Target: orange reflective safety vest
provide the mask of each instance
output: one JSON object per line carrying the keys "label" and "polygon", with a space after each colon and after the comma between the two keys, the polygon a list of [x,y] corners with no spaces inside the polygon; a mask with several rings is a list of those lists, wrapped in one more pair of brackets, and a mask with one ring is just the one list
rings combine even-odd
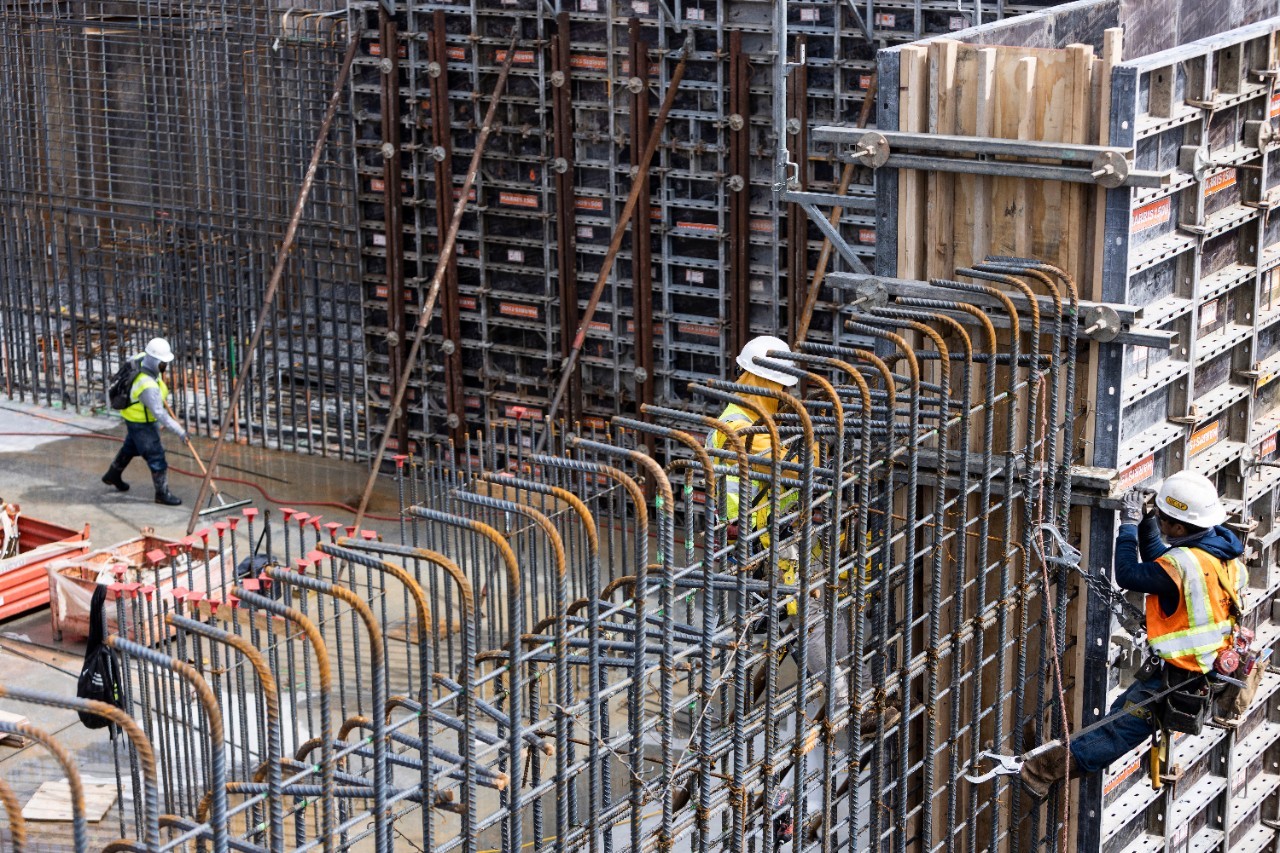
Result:
{"label": "orange reflective safety vest", "polygon": [[1224,560],[1196,547],[1178,547],[1168,551],[1156,560],[1177,584],[1181,593],[1178,608],[1170,615],[1165,615],[1156,596],[1147,595],[1146,616],[1149,644],[1154,652],[1171,665],[1194,672],[1207,673],[1213,668],[1218,653],[1229,645],[1247,580],[1247,571],[1238,559]]}

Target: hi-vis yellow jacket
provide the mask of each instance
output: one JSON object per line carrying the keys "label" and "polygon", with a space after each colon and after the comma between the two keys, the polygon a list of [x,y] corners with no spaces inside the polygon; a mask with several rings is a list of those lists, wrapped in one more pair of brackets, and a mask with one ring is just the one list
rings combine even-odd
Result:
{"label": "hi-vis yellow jacket", "polygon": [[1181,594],[1178,607],[1173,614],[1165,616],[1156,596],[1147,595],[1147,617],[1148,641],[1153,651],[1171,665],[1194,672],[1207,673],[1212,669],[1218,653],[1230,644],[1235,615],[1241,611],[1241,598],[1248,581],[1247,571],[1238,559],[1224,560],[1194,546],[1171,549],[1156,560],[1179,586]]}

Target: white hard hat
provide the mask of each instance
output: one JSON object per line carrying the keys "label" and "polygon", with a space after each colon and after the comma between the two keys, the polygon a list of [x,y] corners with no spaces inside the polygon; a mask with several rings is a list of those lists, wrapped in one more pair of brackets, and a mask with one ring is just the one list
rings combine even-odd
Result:
{"label": "white hard hat", "polygon": [[[781,350],[790,353],[790,348],[786,342],[775,336],[767,335],[754,338],[746,343],[736,361],[741,368],[752,374],[786,386],[792,386],[798,383],[798,377],[758,365],[754,362],[755,358],[768,358],[768,352]],[[777,361],[786,361],[784,358]]]}
{"label": "white hard hat", "polygon": [[163,363],[168,363],[174,360],[174,354],[167,340],[163,338],[158,337],[152,339],[146,346],[144,352],[148,355]]}
{"label": "white hard hat", "polygon": [[1159,511],[1170,518],[1200,528],[1209,528],[1223,523],[1227,517],[1227,512],[1220,499],[1214,484],[1202,474],[1191,471],[1180,471],[1166,478],[1158,491],[1156,505]]}

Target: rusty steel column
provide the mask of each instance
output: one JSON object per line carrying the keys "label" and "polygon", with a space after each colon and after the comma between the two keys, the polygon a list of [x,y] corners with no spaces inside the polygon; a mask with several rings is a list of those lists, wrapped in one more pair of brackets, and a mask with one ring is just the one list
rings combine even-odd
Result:
{"label": "rusty steel column", "polygon": [[[428,44],[428,84],[434,167],[437,240],[437,253],[442,251],[454,205],[451,129],[448,89],[448,61],[444,11],[436,10],[433,15]],[[441,289],[442,352],[444,360],[444,381],[446,393],[447,427],[455,443],[464,443],[467,433],[464,385],[462,373],[459,281],[456,255],[450,255]]]}
{"label": "rusty steel column", "polygon": [[750,209],[750,100],[748,59],[743,50],[741,31],[730,32],[729,45],[729,162],[730,178],[729,201],[729,284],[726,322],[729,326],[728,346],[731,354],[736,355],[750,337]]}
{"label": "rusty steel column", "polygon": [[[385,8],[379,8],[379,42],[381,50],[381,130],[382,134],[384,223],[386,236],[386,276],[388,315],[387,319],[389,374],[391,386],[397,386],[402,372],[412,367],[404,364],[404,347],[406,332],[404,304],[404,269],[402,173],[400,157],[400,117],[398,24]],[[387,432],[393,432],[401,450],[408,447],[408,423],[403,413],[392,410],[388,415]]]}
{"label": "rusty steel column", "polygon": [[[633,320],[635,329],[635,382],[637,418],[648,421],[644,406],[654,404],[654,363],[651,213],[651,186],[647,180],[642,187],[632,219]],[[640,20],[634,17],[628,21],[630,67],[631,71],[631,161],[633,167],[637,167],[649,137],[650,117],[648,44],[641,40]],[[656,448],[655,436],[645,432],[643,440],[651,452]]]}
{"label": "rusty steel column", "polygon": [[[574,166],[573,117],[571,98],[570,24],[568,12],[561,12],[556,17],[556,28],[551,40],[552,81],[553,163],[556,209],[555,233],[560,309],[560,343],[562,355],[567,358],[573,347],[573,330],[577,329],[580,321],[578,298],[576,256],[576,214],[573,170]],[[582,407],[581,367],[575,364],[569,386],[565,417],[571,422],[580,418]]]}
{"label": "rusty steel column", "polygon": [[[787,266],[787,326],[791,341],[798,343],[799,332],[809,270],[807,253],[808,221],[806,214],[797,204],[787,204],[786,216]],[[789,147],[794,153],[798,167],[799,191],[807,191],[809,183],[808,149],[807,65],[797,65],[788,78],[788,112],[787,127],[778,131],[790,134],[794,128],[794,139]],[[800,34],[796,39],[797,55],[804,56],[806,37]]]}

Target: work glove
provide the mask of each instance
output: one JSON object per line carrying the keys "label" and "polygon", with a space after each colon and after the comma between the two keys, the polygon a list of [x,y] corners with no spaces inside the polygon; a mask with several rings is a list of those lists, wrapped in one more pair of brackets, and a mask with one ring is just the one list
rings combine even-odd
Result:
{"label": "work glove", "polygon": [[189,434],[184,430],[180,430],[177,432],[177,436],[180,441],[184,443],[188,442],[189,438]]}
{"label": "work glove", "polygon": [[1121,516],[1121,523],[1137,525],[1141,522],[1144,514],[1144,498],[1142,493],[1137,487],[1126,492],[1122,499]]}

